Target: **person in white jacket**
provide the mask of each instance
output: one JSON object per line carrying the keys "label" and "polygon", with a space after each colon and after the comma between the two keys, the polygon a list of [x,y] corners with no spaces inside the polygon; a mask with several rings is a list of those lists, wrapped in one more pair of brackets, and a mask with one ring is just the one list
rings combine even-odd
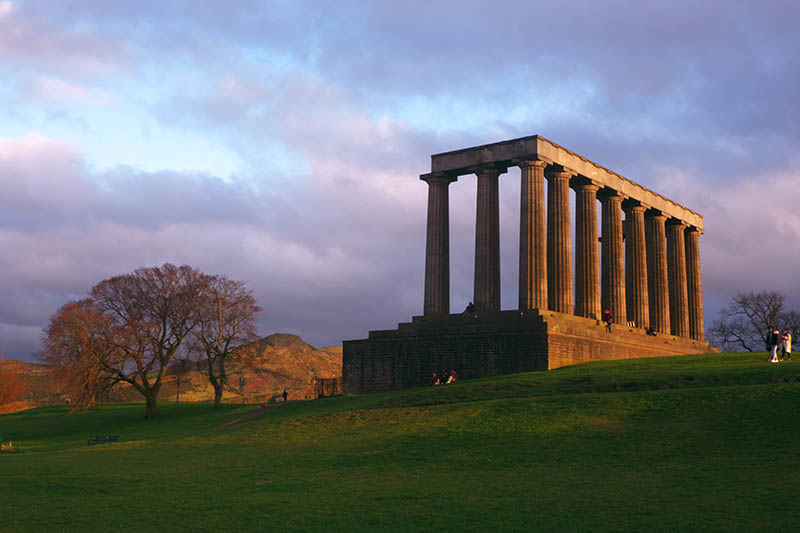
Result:
{"label": "person in white jacket", "polygon": [[791,354],[792,336],[790,332],[787,327],[784,331],[782,338],[783,346],[782,353],[780,359],[783,360],[791,360]]}

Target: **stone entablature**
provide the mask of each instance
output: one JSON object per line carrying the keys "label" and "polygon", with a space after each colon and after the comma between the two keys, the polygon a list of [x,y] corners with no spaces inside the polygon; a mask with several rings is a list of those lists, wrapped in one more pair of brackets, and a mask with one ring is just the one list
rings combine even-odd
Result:
{"label": "stone entablature", "polygon": [[491,166],[503,168],[519,166],[521,162],[529,160],[540,160],[552,165],[556,165],[575,176],[582,176],[591,180],[596,184],[616,191],[625,198],[634,198],[648,208],[657,210],[669,218],[675,218],[703,233],[703,219],[701,215],[624,177],[538,135],[431,155],[431,175],[442,174],[456,177],[460,175],[473,174],[480,168]]}

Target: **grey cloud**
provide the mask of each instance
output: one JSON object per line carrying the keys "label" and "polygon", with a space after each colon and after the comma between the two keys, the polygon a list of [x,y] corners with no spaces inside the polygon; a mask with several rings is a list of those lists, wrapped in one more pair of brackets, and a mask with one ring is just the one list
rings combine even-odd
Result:
{"label": "grey cloud", "polygon": [[[101,278],[169,260],[249,280],[264,307],[262,331],[295,331],[317,344],[332,344],[406,319],[421,309],[426,187],[416,177],[426,171],[431,153],[537,133],[705,214],[707,232],[702,241],[708,322],[731,293],[767,282],[797,298],[790,268],[771,258],[797,248],[797,229],[789,214],[796,202],[788,185],[796,176],[800,118],[797,7],[792,2],[730,3],[530,2],[238,3],[190,2],[32,2],[18,3],[29,50],[3,33],[0,53],[15,59],[4,71],[12,81],[40,73],[87,85],[102,86],[98,71],[115,68],[117,83],[143,80],[169,88],[170,94],[149,110],[166,127],[213,136],[241,155],[249,167],[231,181],[177,172],[148,173],[120,167],[99,175],[86,169],[77,149],[49,144],[37,168],[30,159],[0,160],[0,243],[25,254],[25,261],[5,258],[0,293],[20,315],[1,314],[0,322],[21,327],[46,320],[48,306],[82,293]],[[467,176],[451,188],[453,311],[471,298],[475,184]],[[513,307],[515,281],[514,186],[506,184],[503,226],[503,306]],[[402,114],[410,99],[440,110],[424,127]]]}
{"label": "grey cloud", "polygon": [[[0,325],[15,334],[0,339],[0,348],[12,357],[30,358],[37,348],[38,335],[31,335],[31,325],[44,326],[48,316],[69,299],[79,298],[94,284],[110,276],[167,261],[190,264],[205,271],[247,280],[265,309],[260,318],[264,334],[280,330],[298,332],[313,343],[329,345],[363,334],[365,320],[388,324],[414,312],[421,295],[421,268],[418,258],[423,255],[425,185],[417,180],[407,182],[390,173],[364,176],[346,171],[353,160],[341,167],[333,161],[334,172],[317,174],[281,190],[260,190],[206,176],[140,172],[121,167],[104,174],[92,174],[74,153],[59,157],[60,144],[44,140],[24,158],[17,152],[5,159],[6,167],[20,170],[14,174],[0,172],[0,186],[8,209],[20,198],[27,200],[21,212],[40,221],[35,227],[4,218],[0,227],[0,248],[15,251],[0,258],[0,291],[5,308],[0,315]],[[50,161],[47,180],[60,185],[51,196],[44,187],[31,193],[19,184],[20,176],[33,177],[36,161]],[[71,209],[51,209],[59,196]]]}

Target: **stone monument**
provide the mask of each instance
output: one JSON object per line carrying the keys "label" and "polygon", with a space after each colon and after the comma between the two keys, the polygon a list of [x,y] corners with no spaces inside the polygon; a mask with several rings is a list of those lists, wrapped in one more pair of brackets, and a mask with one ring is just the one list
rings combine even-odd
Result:
{"label": "stone monument", "polygon": [[[703,233],[703,216],[538,135],[433,155],[430,172],[419,177],[428,184],[427,231],[423,314],[393,330],[370,331],[367,339],[344,341],[342,391],[349,394],[402,388],[426,383],[434,371],[455,369],[462,378],[551,369],[588,361],[715,352],[704,339],[703,306],[698,237]],[[474,312],[450,314],[449,210],[448,189],[459,176],[477,175],[474,287]],[[499,212],[498,179],[512,165],[521,168],[519,278],[519,298],[516,310],[501,310],[500,295]],[[571,232],[570,187],[575,191],[575,272]],[[615,321],[610,333],[602,320],[604,310],[610,310]],[[597,201],[601,204],[600,236],[597,221]],[[648,326],[657,334],[647,335]]]}

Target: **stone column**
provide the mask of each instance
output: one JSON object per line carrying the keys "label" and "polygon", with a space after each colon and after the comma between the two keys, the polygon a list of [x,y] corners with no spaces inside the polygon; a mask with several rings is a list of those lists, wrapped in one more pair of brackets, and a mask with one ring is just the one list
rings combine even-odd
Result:
{"label": "stone column", "polygon": [[571,251],[570,207],[569,198],[569,180],[572,174],[568,172],[555,172],[548,175],[547,245],[548,293],[548,303],[551,310],[563,313],[573,314],[573,307],[572,262]]}
{"label": "stone column", "polygon": [[621,205],[624,198],[615,191],[605,191],[600,195],[602,206],[602,289],[601,301],[603,310],[609,309],[613,314],[614,321],[619,324],[625,324],[627,320],[625,288],[623,239],[621,216]]}
{"label": "stone column", "polygon": [[498,178],[502,171],[496,168],[485,168],[477,171],[476,247],[475,252],[474,304],[477,312],[500,311],[500,264],[499,241],[499,211]]}
{"label": "stone column", "polygon": [[685,233],[685,245],[687,276],[688,313],[689,321],[689,336],[693,339],[704,341],[704,322],[703,303],[699,249],[699,238],[700,232],[697,228],[691,227]]}
{"label": "stone column", "polygon": [[600,299],[599,262],[597,220],[596,205],[598,186],[588,181],[583,181],[575,184],[576,196],[576,232],[575,315],[601,319]]}
{"label": "stone column", "polygon": [[425,268],[424,315],[441,313],[445,314],[449,313],[449,201],[448,188],[449,184],[458,178],[453,177],[430,175],[425,175],[420,178],[428,184],[428,203]]}
{"label": "stone column", "polygon": [[519,309],[547,309],[547,290],[546,236],[545,213],[544,175],[546,163],[542,161],[525,161],[520,164],[521,176],[520,244],[519,269]]}
{"label": "stone column", "polygon": [[648,284],[650,319],[650,323],[656,331],[667,334],[671,332],[670,321],[669,291],[665,227],[666,217],[656,212],[649,212],[646,217],[646,240],[648,271]]}
{"label": "stone column", "polygon": [[629,201],[622,204],[626,214],[626,229],[627,233],[625,249],[626,259],[625,269],[626,277],[626,292],[627,300],[626,304],[628,320],[633,320],[638,328],[644,328],[648,326],[650,321],[649,311],[645,227],[644,215],[646,208],[635,201]]}
{"label": "stone column", "polygon": [[688,302],[685,245],[684,232],[687,226],[678,220],[667,224],[667,250],[670,303],[671,334],[682,337],[688,337],[689,333]]}

